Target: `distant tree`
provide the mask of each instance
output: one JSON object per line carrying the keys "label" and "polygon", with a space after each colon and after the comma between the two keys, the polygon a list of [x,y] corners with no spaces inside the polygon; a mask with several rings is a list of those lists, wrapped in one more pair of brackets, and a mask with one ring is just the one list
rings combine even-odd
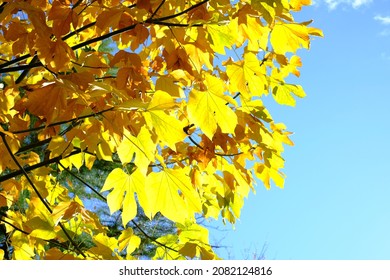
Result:
{"label": "distant tree", "polygon": [[[135,259],[145,257],[156,259],[216,259],[206,228],[198,223],[198,219],[219,219],[233,224],[239,216],[245,198],[254,187],[256,177],[269,189],[272,180],[277,187],[284,187],[282,152],[285,144],[292,145],[285,125],[273,121],[261,98],[271,93],[278,104],[295,106],[295,97],[306,96],[301,86],[287,83],[289,74],[299,76],[301,61],[295,52],[301,48],[309,48],[311,36],[323,36],[320,30],[309,26],[310,22],[296,23],[292,15],[310,0],[191,0],[187,1],[159,0],[83,0],[21,1],[14,0],[0,3],[0,173],[0,258],[25,259]],[[87,199],[99,199],[103,205],[94,208]],[[110,217],[103,210],[108,208]]]}

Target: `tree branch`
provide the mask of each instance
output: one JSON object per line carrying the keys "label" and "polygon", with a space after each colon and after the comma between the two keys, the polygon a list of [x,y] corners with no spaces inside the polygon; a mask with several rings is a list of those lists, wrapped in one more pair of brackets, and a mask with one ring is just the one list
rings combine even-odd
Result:
{"label": "tree branch", "polygon": [[[172,19],[182,15],[210,1],[211,0],[204,0],[176,14],[164,17],[153,19],[154,14],[148,19],[144,23],[152,24],[169,25],[183,27],[187,27],[190,25],[184,24],[184,25],[168,23],[164,23],[164,21]],[[142,24],[142,22],[131,25],[111,32],[106,34],[83,42],[71,47],[72,50],[76,50],[93,43],[98,42],[103,40],[114,36],[131,30],[135,28],[138,24]],[[28,58],[31,55],[27,54],[19,58],[0,65],[0,73],[6,73],[11,72],[20,71],[33,68],[43,66],[40,62],[27,65],[23,65],[12,67],[4,68],[11,65]],[[70,33],[62,38],[63,41],[71,37],[81,31],[95,25],[97,22],[93,22],[77,30]]]}
{"label": "tree branch", "polygon": [[10,133],[17,134],[26,133],[34,131],[52,127],[57,126],[71,122],[81,120],[87,118],[96,116],[115,109],[112,107],[98,112],[74,118],[69,120],[63,121],[58,122],[50,124],[45,126],[45,125],[29,129],[16,131],[10,131]]}
{"label": "tree branch", "polygon": [[[49,212],[51,214],[53,212],[49,205],[46,201],[42,196],[31,179],[28,175],[26,171],[20,164],[16,158],[6,140],[6,135],[2,132],[0,132],[0,135],[7,150],[9,154],[14,162],[22,172],[23,176],[24,175],[36,194]],[[61,222],[58,222],[58,224],[68,239],[77,251],[80,254],[85,258],[87,257],[86,256],[69,234],[64,226]]]}
{"label": "tree branch", "polygon": [[[55,163],[62,159],[65,159],[69,157],[84,152],[80,149],[77,149],[65,156],[60,155],[62,156],[55,157],[50,159],[31,166],[24,167],[24,172],[29,172],[38,168],[50,165],[50,164]],[[22,170],[18,170],[2,176],[0,178],[0,183],[13,178],[22,174],[24,174]]]}

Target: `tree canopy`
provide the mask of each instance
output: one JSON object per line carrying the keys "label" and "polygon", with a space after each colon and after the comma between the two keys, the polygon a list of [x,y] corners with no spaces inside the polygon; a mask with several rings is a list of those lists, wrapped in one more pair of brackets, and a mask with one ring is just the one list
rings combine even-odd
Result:
{"label": "tree canopy", "polygon": [[[281,105],[295,106],[296,99],[306,96],[301,86],[288,83],[288,76],[300,76],[301,59],[296,53],[300,48],[309,49],[311,36],[322,36],[322,31],[311,26],[311,21],[296,22],[293,15],[311,0],[127,0],[25,0],[11,0],[0,3],[0,124],[0,225],[5,233],[6,242],[13,250],[0,249],[0,258],[27,259],[136,259],[141,240],[154,246],[152,259],[218,259],[210,243],[207,228],[197,222],[199,218],[221,220],[234,224],[249,193],[255,191],[256,181],[261,181],[267,189],[273,184],[282,188],[284,181],[282,153],[285,145],[293,145],[285,125],[274,121],[261,99],[269,94]],[[111,213],[121,216],[121,229],[113,235],[97,214],[71,188],[72,180],[60,180],[64,173],[78,180],[108,206]],[[163,216],[174,228],[171,233],[152,236],[135,219],[141,214],[152,221]],[[109,169],[99,188],[83,178],[83,174],[99,171],[106,162]]]}

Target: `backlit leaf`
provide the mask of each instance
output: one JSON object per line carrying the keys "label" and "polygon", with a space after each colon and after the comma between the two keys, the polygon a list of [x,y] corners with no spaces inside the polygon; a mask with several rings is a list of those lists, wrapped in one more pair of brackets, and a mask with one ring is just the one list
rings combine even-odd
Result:
{"label": "backlit leaf", "polygon": [[205,79],[206,91],[192,90],[189,97],[188,110],[189,117],[193,123],[200,127],[206,136],[211,140],[219,125],[223,133],[233,133],[237,123],[237,117],[233,110],[225,103],[230,102],[235,105],[235,101],[230,97],[224,94],[224,90],[225,86],[221,80],[211,75],[206,75]]}
{"label": "backlit leaf", "polygon": [[159,212],[170,220],[181,223],[185,223],[186,220],[193,220],[195,213],[201,212],[201,203],[199,195],[194,189],[191,184],[190,178],[185,174],[185,170],[179,169],[165,169],[162,171],[149,174],[147,178],[148,194],[148,198],[150,202],[150,208],[152,217],[158,212]]}
{"label": "backlit leaf", "polygon": [[111,213],[113,213],[121,209],[123,210],[122,218],[122,222],[124,226],[137,215],[137,203],[135,198],[135,194],[137,194],[138,200],[143,208],[148,206],[147,194],[145,192],[145,178],[137,168],[132,174],[126,174],[121,168],[116,168],[109,174],[100,192],[111,190],[107,197],[107,202],[110,209]]}

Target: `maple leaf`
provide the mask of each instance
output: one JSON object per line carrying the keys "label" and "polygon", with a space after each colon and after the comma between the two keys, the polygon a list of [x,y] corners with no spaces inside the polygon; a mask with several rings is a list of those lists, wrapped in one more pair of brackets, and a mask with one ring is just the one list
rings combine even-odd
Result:
{"label": "maple leaf", "polygon": [[124,164],[132,162],[134,157],[134,163],[140,170],[144,175],[147,172],[150,162],[154,161],[154,153],[157,145],[153,142],[152,137],[150,133],[146,127],[142,127],[140,131],[136,137],[135,137],[129,133],[124,134],[124,139],[118,147],[117,149],[118,155],[122,163]]}
{"label": "maple leaf", "polygon": [[129,175],[125,173],[122,169],[116,167],[108,176],[100,192],[111,190],[111,191],[107,196],[107,203],[110,209],[111,213],[113,213],[121,209],[123,210],[122,218],[122,222],[124,226],[137,215],[137,203],[134,195],[137,194],[138,200],[142,207],[148,210],[148,201],[147,194],[145,191],[145,176],[137,169]]}
{"label": "maple leaf", "polygon": [[153,217],[158,211],[170,220],[184,224],[186,220],[193,220],[195,213],[201,212],[201,201],[198,193],[192,187],[190,179],[184,170],[180,169],[164,169],[163,171],[156,173],[150,173],[147,178],[148,197],[150,204],[150,215]]}
{"label": "maple leaf", "polygon": [[211,39],[211,45],[215,52],[222,54],[225,54],[225,47],[227,48],[231,48],[236,41],[237,35],[237,21],[233,20],[226,24],[227,23],[209,24],[207,26],[207,30],[210,35]]}
{"label": "maple leaf", "polygon": [[122,232],[118,239],[118,247],[119,251],[124,251],[122,250],[126,249],[126,259],[130,259],[131,254],[134,250],[140,246],[141,240],[138,236],[134,234],[132,228],[128,228]]}
{"label": "maple leaf", "polygon": [[245,99],[250,99],[251,95],[262,96],[266,91],[267,81],[265,77],[265,67],[261,66],[258,59],[255,54],[251,53],[245,53],[244,56],[244,60],[241,64],[235,63],[228,63],[226,72],[230,79],[230,87],[233,92],[238,91],[243,95]]}
{"label": "maple leaf", "polygon": [[156,91],[153,96],[152,102],[151,101],[143,114],[144,114],[147,124],[155,130],[160,140],[167,144],[172,150],[176,150],[175,144],[183,140],[187,136],[183,130],[184,125],[178,119],[171,115],[166,113],[165,110],[169,109],[173,109],[176,105],[173,98],[168,93],[161,91]]}
{"label": "maple leaf", "polygon": [[[207,74],[205,77],[205,85],[208,89],[205,91],[192,90],[189,97],[188,106],[188,114],[191,121],[201,128],[201,129],[210,140],[216,131],[218,126],[220,127],[222,132],[235,134],[233,133],[237,123],[237,117],[233,110],[226,105],[226,103],[236,104],[234,99],[224,94],[224,90],[225,86],[221,80],[211,75]],[[229,122],[225,121],[229,119]]]}
{"label": "maple leaf", "polygon": [[293,94],[298,97],[302,98],[306,96],[304,92],[302,87],[298,85],[282,84],[274,87],[273,92],[273,96],[276,101],[280,104],[284,105],[295,106],[296,101],[295,100],[293,96]]}

